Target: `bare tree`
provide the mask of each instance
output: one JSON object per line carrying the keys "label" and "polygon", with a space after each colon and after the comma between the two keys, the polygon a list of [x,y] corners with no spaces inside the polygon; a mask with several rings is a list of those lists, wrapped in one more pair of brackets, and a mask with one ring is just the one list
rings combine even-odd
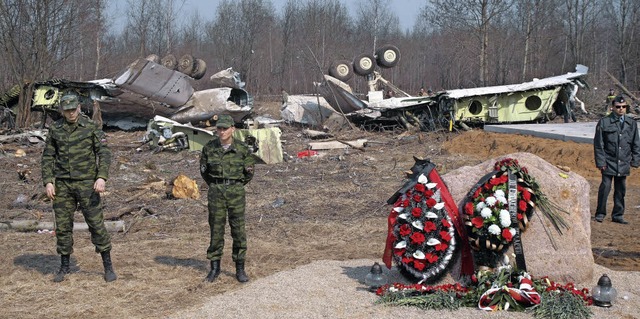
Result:
{"label": "bare tree", "polygon": [[633,48],[634,50],[635,35],[638,31],[638,26],[640,22],[640,2],[632,0],[619,0],[608,2],[604,7],[605,16],[611,25],[613,37],[612,37],[617,52],[619,68],[618,79],[623,83],[627,82],[628,71],[629,65],[634,55]]}
{"label": "bare tree", "polygon": [[378,45],[377,43],[379,38],[388,39],[392,36],[397,36],[400,34],[399,19],[390,9],[388,2],[383,0],[361,0],[356,20],[356,33],[361,36],[366,36],[366,39],[361,39],[360,43],[371,43],[371,52],[374,53]]}

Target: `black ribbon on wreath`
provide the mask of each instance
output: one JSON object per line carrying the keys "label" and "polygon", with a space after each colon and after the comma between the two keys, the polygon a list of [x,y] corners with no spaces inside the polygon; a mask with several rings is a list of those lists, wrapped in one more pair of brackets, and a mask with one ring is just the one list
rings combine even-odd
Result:
{"label": "black ribbon on wreath", "polygon": [[[518,209],[517,200],[518,195],[517,186],[517,176],[510,171],[508,173],[508,204],[510,217],[512,224],[518,224],[517,213]],[[527,270],[523,247],[521,239],[521,232],[520,227],[516,227],[516,233],[513,237],[513,243],[514,251],[516,258],[516,265],[519,270],[525,271]]]}

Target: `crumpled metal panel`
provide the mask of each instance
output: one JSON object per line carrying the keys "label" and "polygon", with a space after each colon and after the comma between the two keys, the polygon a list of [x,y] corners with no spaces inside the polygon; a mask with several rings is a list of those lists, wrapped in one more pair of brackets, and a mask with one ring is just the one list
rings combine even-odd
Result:
{"label": "crumpled metal panel", "polygon": [[190,77],[185,74],[167,68],[154,62],[143,59],[139,59],[132,64],[121,74],[114,79],[114,83],[121,88],[143,95],[155,101],[165,103],[173,107],[181,106],[187,102],[193,93],[194,90],[189,81]]}

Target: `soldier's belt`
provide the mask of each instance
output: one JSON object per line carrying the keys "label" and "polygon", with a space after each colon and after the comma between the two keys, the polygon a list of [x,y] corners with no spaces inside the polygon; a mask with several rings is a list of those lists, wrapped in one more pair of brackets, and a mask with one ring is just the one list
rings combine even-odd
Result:
{"label": "soldier's belt", "polygon": [[241,182],[239,180],[229,179],[215,179],[212,181],[212,185],[213,184],[231,185],[236,184]]}

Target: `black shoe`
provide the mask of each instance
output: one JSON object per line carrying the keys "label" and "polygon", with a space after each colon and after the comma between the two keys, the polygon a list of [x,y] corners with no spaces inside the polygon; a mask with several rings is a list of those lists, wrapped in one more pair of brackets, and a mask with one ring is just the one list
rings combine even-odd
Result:
{"label": "black shoe", "polygon": [[623,219],[612,219],[612,222],[622,224],[629,224],[629,222],[628,222]]}
{"label": "black shoe", "polygon": [[111,282],[116,280],[117,276],[113,269],[112,261],[111,260],[110,255],[110,251],[104,251],[106,252],[101,252],[101,255],[105,272],[103,277],[106,282]]}
{"label": "black shoe", "polygon": [[53,282],[61,282],[64,280],[65,276],[66,275],[70,273],[70,255],[61,255],[61,264],[60,268],[56,273],[54,277]]}
{"label": "black shoe", "polygon": [[209,263],[211,264],[211,269],[207,276],[206,275],[205,281],[210,282],[211,282],[215,281],[218,277],[220,273],[220,260],[213,260]]}
{"label": "black shoe", "polygon": [[249,279],[244,269],[244,261],[240,262],[236,262],[236,278],[239,282],[244,283],[249,281]]}
{"label": "black shoe", "polygon": [[604,218],[604,216],[602,215],[596,215],[595,217],[595,221],[601,223],[603,222]]}

